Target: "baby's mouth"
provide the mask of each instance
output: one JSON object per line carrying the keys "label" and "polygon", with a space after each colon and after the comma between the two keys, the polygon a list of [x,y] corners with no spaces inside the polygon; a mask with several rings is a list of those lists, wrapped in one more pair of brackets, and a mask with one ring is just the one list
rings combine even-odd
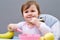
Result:
{"label": "baby's mouth", "polygon": [[26,18],[34,18],[34,16],[29,16]]}
{"label": "baby's mouth", "polygon": [[26,17],[29,18],[33,18],[31,17]]}
{"label": "baby's mouth", "polygon": [[26,17],[29,18],[34,18],[32,17]]}
{"label": "baby's mouth", "polygon": [[33,17],[27,17],[27,18],[32,20]]}

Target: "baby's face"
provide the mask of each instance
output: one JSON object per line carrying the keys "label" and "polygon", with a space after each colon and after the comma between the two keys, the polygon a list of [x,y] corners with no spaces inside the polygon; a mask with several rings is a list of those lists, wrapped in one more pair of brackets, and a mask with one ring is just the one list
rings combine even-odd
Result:
{"label": "baby's face", "polygon": [[23,11],[23,16],[26,22],[27,21],[28,22],[32,20],[32,18],[37,18],[38,16],[38,11],[35,5],[31,5],[29,8]]}

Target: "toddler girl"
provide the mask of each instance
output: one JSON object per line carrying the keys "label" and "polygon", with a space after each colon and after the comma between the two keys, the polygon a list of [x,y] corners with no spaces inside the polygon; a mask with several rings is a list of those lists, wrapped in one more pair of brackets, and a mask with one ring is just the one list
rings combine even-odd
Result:
{"label": "toddler girl", "polygon": [[51,30],[45,23],[41,22],[40,21],[38,18],[38,17],[40,14],[40,10],[39,5],[35,2],[37,1],[30,1],[26,2],[25,4],[23,4],[21,9],[22,15],[25,21],[17,23],[18,24],[9,24],[8,26],[8,30],[11,31],[16,31],[16,30],[18,27],[21,31],[22,29],[22,34],[25,34],[23,33],[28,34],[39,34],[43,35],[49,32],[51,32]]}

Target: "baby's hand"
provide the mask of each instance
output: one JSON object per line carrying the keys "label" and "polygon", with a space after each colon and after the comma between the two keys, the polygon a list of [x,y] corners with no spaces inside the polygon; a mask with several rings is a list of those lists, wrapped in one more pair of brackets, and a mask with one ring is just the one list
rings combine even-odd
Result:
{"label": "baby's hand", "polygon": [[40,26],[40,20],[37,18],[32,18],[32,20],[30,22],[38,27]]}
{"label": "baby's hand", "polygon": [[8,31],[15,31],[17,29],[17,25],[15,24],[9,24],[8,27]]}

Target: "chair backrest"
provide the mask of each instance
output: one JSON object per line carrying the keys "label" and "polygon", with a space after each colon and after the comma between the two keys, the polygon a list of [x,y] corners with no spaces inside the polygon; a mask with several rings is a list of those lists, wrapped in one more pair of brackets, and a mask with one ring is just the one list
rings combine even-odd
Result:
{"label": "chair backrest", "polygon": [[60,30],[59,32],[60,28],[60,21],[55,17],[51,15],[47,14],[41,14],[39,17],[39,18],[42,17],[47,25],[50,27],[53,32],[55,36],[55,40],[60,40]]}
{"label": "chair backrest", "polygon": [[51,15],[47,14],[41,14],[39,17],[39,18],[42,17],[47,25],[50,27],[52,27],[54,23],[55,23],[60,20],[57,19],[57,18]]}

